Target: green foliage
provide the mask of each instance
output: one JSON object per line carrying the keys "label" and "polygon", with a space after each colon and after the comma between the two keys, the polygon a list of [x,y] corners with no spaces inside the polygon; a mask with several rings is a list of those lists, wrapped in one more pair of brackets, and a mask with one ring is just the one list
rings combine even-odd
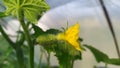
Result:
{"label": "green foliage", "polygon": [[[77,50],[67,42],[65,41],[59,41],[55,44],[58,45],[54,48],[57,56],[65,57],[63,56],[65,55],[69,55],[69,56],[73,58],[71,59],[73,59],[77,60],[75,59],[81,59],[81,52]],[[78,57],[79,55],[79,58]]]}
{"label": "green foliage", "polygon": [[24,13],[25,18],[29,21],[35,23],[37,22],[37,18],[40,14],[40,17],[42,13],[49,9],[48,3],[47,5],[46,2],[43,0],[3,0],[4,5],[5,3],[6,9],[6,14],[10,15],[10,14],[17,17],[20,11],[23,11]]}
{"label": "green foliage", "polygon": [[116,65],[120,65],[120,59],[114,58],[110,59],[112,58],[110,58],[107,63],[110,64]]}
{"label": "green foliage", "polygon": [[0,37],[0,42],[1,40],[0,47],[0,68],[13,68],[17,67],[17,60],[16,59],[14,50],[10,47],[7,41],[1,36]]}
{"label": "green foliage", "polygon": [[62,32],[62,31],[55,29],[50,29],[45,32],[48,34],[54,34],[55,35],[61,32]]}
{"label": "green foliage", "polygon": [[72,64],[73,64],[75,60],[81,60],[82,59],[81,56],[81,52],[77,50],[68,43],[64,41],[58,41],[55,47],[54,48],[55,55],[59,61],[60,67],[61,68],[72,68]]}
{"label": "green foliage", "polygon": [[34,24],[32,24],[32,27],[34,31],[34,34],[33,35],[35,39],[39,36],[44,34],[45,32],[39,27]]}
{"label": "green foliage", "polygon": [[32,24],[32,26],[35,32],[34,34],[35,38],[36,38],[41,35],[46,34],[51,34],[55,35],[61,32],[60,30],[54,29],[49,29],[46,31],[44,31],[39,27],[34,24]]}
{"label": "green foliage", "polygon": [[88,45],[85,45],[85,48],[86,46],[89,50],[90,48],[90,50],[93,54],[95,57],[97,62],[103,62],[108,64],[119,65],[120,65],[120,59],[118,58],[119,59],[112,58],[112,59],[107,56],[108,55],[104,53],[93,47]]}
{"label": "green foliage", "polygon": [[0,49],[1,51],[5,50],[8,46],[9,45],[5,39],[4,40],[3,36],[0,35],[0,42],[1,40],[0,47],[1,45]]}
{"label": "green foliage", "polygon": [[5,12],[0,12],[0,18],[6,17],[7,15],[6,16]]}
{"label": "green foliage", "polygon": [[96,59],[97,62],[102,62],[100,61],[104,62],[107,62],[108,60],[108,56],[102,52],[95,48],[91,46],[85,45],[85,47],[86,47],[91,50],[91,51],[94,55]]}

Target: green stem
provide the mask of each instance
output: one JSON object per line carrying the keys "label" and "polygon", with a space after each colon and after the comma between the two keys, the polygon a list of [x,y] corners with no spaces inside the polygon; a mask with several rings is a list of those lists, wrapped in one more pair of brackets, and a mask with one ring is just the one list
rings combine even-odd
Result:
{"label": "green stem", "polygon": [[[19,33],[17,33],[16,42],[17,43],[19,39],[19,35],[20,37]],[[20,27],[19,25],[18,31],[20,31]]]}
{"label": "green stem", "polygon": [[48,52],[47,63],[47,68],[50,68],[50,52]]}
{"label": "green stem", "polygon": [[18,17],[19,20],[21,25],[22,25],[23,31],[24,29],[26,39],[28,44],[30,48],[29,51],[30,49],[30,56],[29,54],[30,60],[30,68],[34,68],[34,47],[33,43],[31,39],[31,37],[29,33],[28,29],[24,21],[24,16],[23,11],[19,10]]}
{"label": "green stem", "polygon": [[60,61],[62,60],[59,60],[60,64],[59,62],[60,66],[60,68],[73,68],[73,61],[69,60],[65,60],[63,63],[63,59],[61,63]]}
{"label": "green stem", "polygon": [[40,48],[41,55],[40,56],[38,68],[41,68],[41,63],[42,61],[43,51],[41,47]]}
{"label": "green stem", "polygon": [[16,52],[19,65],[19,68],[26,68],[25,64],[24,63],[24,59],[23,52],[20,46],[18,45],[16,49]]}
{"label": "green stem", "polygon": [[74,60],[72,60],[71,68],[73,68],[74,62]]}
{"label": "green stem", "polygon": [[105,64],[105,68],[108,68],[108,64],[106,62]]}
{"label": "green stem", "polygon": [[24,61],[22,49],[15,43],[13,42],[12,41],[8,36],[3,29],[1,25],[0,24],[0,29],[1,33],[11,46],[12,48],[13,46],[13,48],[16,52],[19,65],[19,68],[26,68],[24,64]]}
{"label": "green stem", "polygon": [[64,64],[60,64],[60,68],[73,68],[73,66],[71,62],[63,61],[66,63]]}
{"label": "green stem", "polygon": [[15,49],[16,49],[15,43],[11,40],[3,29],[1,25],[0,26],[0,31],[3,36],[8,42],[11,46],[12,47]]}

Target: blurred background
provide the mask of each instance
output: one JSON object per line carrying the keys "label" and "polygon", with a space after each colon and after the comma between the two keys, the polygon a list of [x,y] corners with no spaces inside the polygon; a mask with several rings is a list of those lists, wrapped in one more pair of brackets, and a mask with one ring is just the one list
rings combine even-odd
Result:
{"label": "blurred background", "polygon": [[[51,9],[44,14],[41,19],[40,18],[37,25],[41,27],[44,31],[45,30],[52,28],[60,29],[67,26],[67,22],[68,22],[68,26],[70,26],[78,22],[80,23],[80,34],[79,36],[85,40],[81,43],[84,44],[88,44],[93,46],[102,51],[110,56],[110,58],[117,58],[117,54],[114,42],[109,28],[104,14],[100,4],[99,0],[63,0],[65,1],[59,0],[46,0],[46,1],[51,7]],[[120,46],[120,18],[120,0],[103,0],[110,16],[117,38],[118,43]],[[76,61],[74,65],[74,68],[93,68],[95,65],[99,67],[97,68],[102,68],[102,65],[104,68],[104,64],[102,63],[98,63],[96,62],[94,57],[90,51],[88,50],[87,50],[83,52],[83,60],[79,61],[81,60]],[[6,18],[4,19],[0,19],[0,24],[4,25],[7,32],[13,39],[14,40],[13,36],[16,35],[17,28],[19,28],[19,24],[16,22],[19,22],[15,19]],[[7,42],[2,38],[4,37],[0,36],[0,57],[3,57],[4,59],[4,55],[6,51],[6,50],[4,49],[9,48]],[[37,64],[40,55],[39,46],[36,46],[35,49],[35,61]],[[54,56],[54,54],[53,54],[50,60],[52,66],[58,65],[58,61],[57,60]],[[4,7],[1,2],[1,0],[0,1],[0,11],[4,11]],[[107,67],[112,68],[120,68],[120,66],[110,65]],[[45,58],[44,60],[43,58],[43,62],[46,62]],[[14,60],[16,60],[15,58]],[[6,61],[5,63],[7,63]]]}

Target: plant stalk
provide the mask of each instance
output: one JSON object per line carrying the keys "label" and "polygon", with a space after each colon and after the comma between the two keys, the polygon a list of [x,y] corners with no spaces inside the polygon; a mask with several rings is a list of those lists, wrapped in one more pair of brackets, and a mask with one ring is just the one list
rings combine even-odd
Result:
{"label": "plant stalk", "polygon": [[41,47],[40,46],[41,49],[40,50],[41,54],[39,59],[39,63],[38,68],[41,68],[42,59],[43,55],[43,51]]}
{"label": "plant stalk", "polygon": [[107,10],[104,4],[103,0],[99,0],[102,8],[105,16],[108,24],[109,26],[109,28],[113,37],[113,38],[115,45],[118,56],[120,59],[120,51],[119,47],[116,36],[114,30],[112,23],[112,22],[109,15]]}
{"label": "plant stalk", "polygon": [[64,59],[66,60],[62,59],[64,60],[59,60],[60,68],[73,68],[73,66],[74,60],[70,60],[72,59],[68,57],[69,58]]}
{"label": "plant stalk", "polygon": [[0,24],[0,31],[3,36],[8,42],[11,46],[12,47],[15,49],[16,49],[15,43],[10,39]]}
{"label": "plant stalk", "polygon": [[24,63],[24,59],[23,52],[19,44],[16,49],[16,52],[19,65],[19,68],[26,68],[25,64]]}
{"label": "plant stalk", "polygon": [[71,68],[73,68],[74,62],[74,60],[71,61],[72,65],[71,63]]}
{"label": "plant stalk", "polygon": [[47,68],[50,68],[50,52],[48,52],[47,63]]}
{"label": "plant stalk", "polygon": [[24,66],[24,61],[22,49],[21,50],[20,46],[16,45],[16,43],[12,42],[12,41],[8,36],[3,29],[1,25],[0,24],[0,29],[1,33],[3,36],[8,42],[11,46],[12,48],[13,46],[13,48],[16,52],[17,55],[16,56],[18,60],[19,68],[26,68],[25,64]]}
{"label": "plant stalk", "polygon": [[24,21],[24,14],[22,10],[19,10],[18,17],[18,18],[23,29],[25,33],[25,37],[30,48],[29,51],[30,49],[30,56],[29,54],[30,60],[30,68],[34,68],[34,46],[29,33],[27,26]]}
{"label": "plant stalk", "polygon": [[105,68],[108,68],[108,64],[106,62],[105,64]]}

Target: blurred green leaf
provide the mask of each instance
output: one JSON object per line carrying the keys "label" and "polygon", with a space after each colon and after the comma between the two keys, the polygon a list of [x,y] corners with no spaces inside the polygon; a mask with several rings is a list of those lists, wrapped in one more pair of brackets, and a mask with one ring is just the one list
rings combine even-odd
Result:
{"label": "blurred green leaf", "polygon": [[83,45],[86,47],[91,51],[96,59],[97,62],[108,62],[109,57],[104,53],[93,47],[88,45]]}
{"label": "blurred green leaf", "polygon": [[109,59],[108,62],[109,64],[120,65],[120,59],[112,58],[113,59]]}
{"label": "blurred green leaf", "polygon": [[88,45],[83,45],[86,47],[92,52],[95,57],[97,62],[103,62],[108,64],[119,65],[120,65],[120,59],[118,58],[112,58],[112,59],[107,56],[108,55],[104,53],[93,47]]}
{"label": "blurred green leaf", "polygon": [[32,24],[32,26],[34,30],[34,34],[35,38],[36,38],[41,35],[45,34],[46,35],[51,34],[55,35],[61,32],[62,31],[60,31],[56,29],[50,29],[46,31],[44,31],[39,27],[34,24]]}
{"label": "blurred green leaf", "polygon": [[16,16],[17,18],[19,11],[23,11],[26,19],[31,22],[34,23],[38,22],[37,21],[37,19],[38,15],[39,15],[46,11],[50,8],[47,3],[43,0],[3,0],[3,2],[6,7],[6,14]]}
{"label": "blurred green leaf", "polygon": [[6,47],[7,49],[9,45],[8,42],[3,38],[4,37],[0,35],[0,51],[5,51],[6,49]]}
{"label": "blurred green leaf", "polygon": [[[57,41],[55,44],[57,45],[54,49],[56,53],[56,55],[63,57],[65,55],[67,55],[71,57],[72,57],[73,60],[82,59],[81,55],[82,55],[80,51],[76,50],[73,46],[70,46],[72,45],[65,41]],[[66,54],[64,54],[64,53],[65,53]]]}
{"label": "blurred green leaf", "polygon": [[[65,67],[62,68],[72,68],[70,67],[72,66],[69,67],[68,65],[72,65],[71,64],[71,62],[74,62],[76,60],[81,60],[82,59],[82,55],[81,52],[72,47],[69,43],[62,41],[60,42],[59,40],[57,45],[56,43],[57,47],[56,45],[54,49],[55,51],[55,55],[59,61],[59,64],[63,66],[65,66]],[[67,67],[66,66],[67,65]]]}
{"label": "blurred green leaf", "polygon": [[5,12],[0,12],[0,18],[6,17],[7,15],[6,16]]}
{"label": "blurred green leaf", "polygon": [[1,52],[0,57],[0,68],[16,68],[17,64],[16,56],[13,49],[12,50],[12,46],[11,48],[8,43],[3,37],[4,36],[0,36],[0,54]]}
{"label": "blurred green leaf", "polygon": [[23,31],[17,31],[17,32],[20,36],[21,37],[17,39],[20,41],[15,42],[20,45],[20,46],[24,44],[25,39],[25,35]]}
{"label": "blurred green leaf", "polygon": [[80,51],[78,54],[74,56],[74,60],[79,60],[77,59],[82,60],[82,53]]}
{"label": "blurred green leaf", "polygon": [[78,37],[80,38],[77,39],[81,42],[83,42],[83,38]]}
{"label": "blurred green leaf", "polygon": [[45,34],[45,32],[39,27],[34,24],[32,24],[33,29],[34,31],[34,35],[32,35],[36,38],[41,35]]}
{"label": "blurred green leaf", "polygon": [[48,30],[44,33],[49,34],[54,34],[55,35],[61,32],[60,30],[56,29],[50,29]]}

